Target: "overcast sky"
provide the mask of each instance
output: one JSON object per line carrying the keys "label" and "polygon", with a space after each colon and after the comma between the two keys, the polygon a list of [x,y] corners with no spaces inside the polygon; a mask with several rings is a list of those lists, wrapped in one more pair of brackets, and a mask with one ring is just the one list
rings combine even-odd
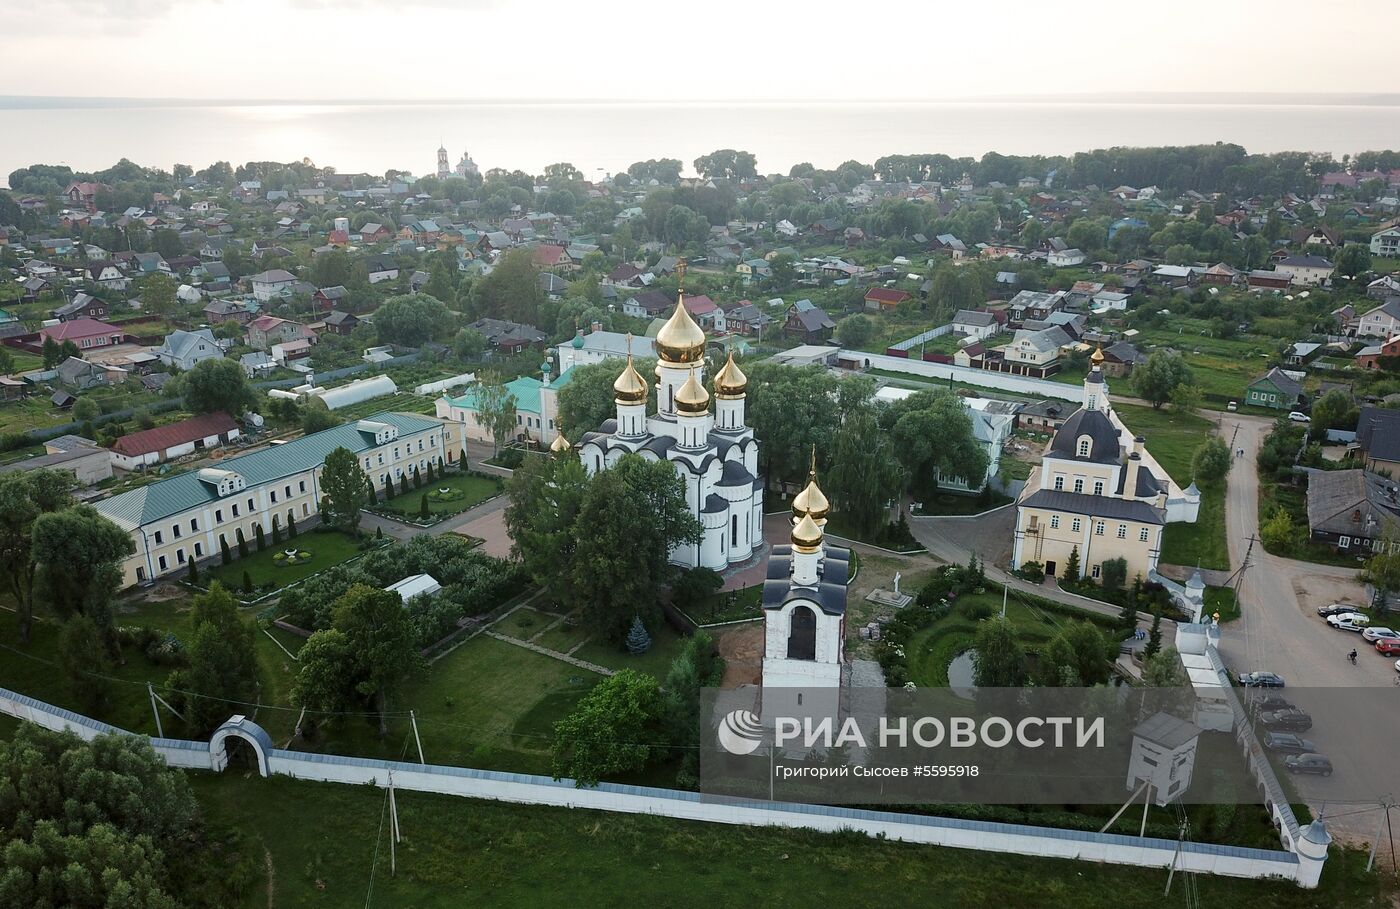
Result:
{"label": "overcast sky", "polygon": [[1269,0],[1084,0],[953,3],[942,0],[866,0],[862,2],[723,0],[684,4],[635,0],[52,0],[0,0],[0,58],[6,62],[2,94],[215,99],[552,98],[657,99],[933,99],[993,95],[1037,96],[1099,92],[1384,92],[1394,90],[1390,8],[1372,0]]}

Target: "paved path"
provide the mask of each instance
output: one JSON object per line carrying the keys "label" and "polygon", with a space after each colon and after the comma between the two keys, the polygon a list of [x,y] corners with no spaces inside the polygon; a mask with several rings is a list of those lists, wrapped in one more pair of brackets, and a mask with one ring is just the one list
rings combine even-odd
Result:
{"label": "paved path", "polygon": [[582,669],[607,676],[615,675],[615,671],[587,661],[526,641],[487,629],[483,633],[488,636],[570,664]]}

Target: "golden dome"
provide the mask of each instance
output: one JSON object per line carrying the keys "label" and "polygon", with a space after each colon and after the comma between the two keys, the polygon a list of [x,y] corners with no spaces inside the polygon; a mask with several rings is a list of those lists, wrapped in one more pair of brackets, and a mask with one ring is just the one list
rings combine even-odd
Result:
{"label": "golden dome", "polygon": [[690,364],[701,360],[706,342],[704,333],[685,308],[682,291],[672,315],[656,336],[656,347],[661,360],[671,364]]}
{"label": "golden dome", "polygon": [[629,352],[625,369],[618,377],[613,384],[616,402],[620,404],[633,404],[644,403],[648,397],[649,389],[647,384],[634,367],[632,356]]}
{"label": "golden dome", "polygon": [[732,350],[725,364],[715,377],[714,382],[716,396],[722,399],[742,397],[746,392],[747,378],[734,361]]}
{"label": "golden dome", "polygon": [[1090,358],[1091,362],[1096,366],[1100,366],[1106,360],[1102,348],[1102,344],[1100,343]]}
{"label": "golden dome", "polygon": [[675,400],[676,409],[680,414],[695,415],[706,413],[708,409],[710,396],[704,387],[696,378],[696,371],[692,369],[687,380],[676,393]]}
{"label": "golden dome", "polygon": [[800,553],[809,554],[819,551],[823,541],[823,532],[821,527],[814,521],[810,515],[804,515],[793,529],[791,535],[791,541],[796,551]]}
{"label": "golden dome", "polygon": [[802,517],[809,517],[820,526],[824,526],[830,510],[830,502],[817,484],[815,465],[815,448],[812,450],[812,464],[807,485],[795,496],[792,502],[793,524],[799,524]]}
{"label": "golden dome", "polygon": [[566,452],[570,450],[572,446],[563,434],[559,433],[551,445],[550,448],[552,452],[557,454]]}

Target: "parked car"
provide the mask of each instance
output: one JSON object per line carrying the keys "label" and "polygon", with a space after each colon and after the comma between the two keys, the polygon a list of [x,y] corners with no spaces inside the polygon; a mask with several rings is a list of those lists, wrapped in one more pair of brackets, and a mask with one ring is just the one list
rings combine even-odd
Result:
{"label": "parked car", "polygon": [[1375,642],[1375,648],[1381,655],[1394,655],[1400,652],[1400,638],[1381,638]]}
{"label": "parked car", "polygon": [[1252,702],[1256,712],[1271,712],[1283,710],[1293,710],[1297,709],[1292,703],[1277,695],[1270,694],[1257,696]]}
{"label": "parked car", "polygon": [[1387,627],[1368,627],[1362,631],[1362,636],[1366,641],[1373,642],[1383,639],[1392,638],[1400,638],[1400,634]]}
{"label": "parked car", "polygon": [[1309,423],[1310,419],[1307,414],[1297,411],[1293,411],[1288,414],[1288,420],[1297,423]]}
{"label": "parked car", "polygon": [[1266,729],[1297,732],[1304,732],[1312,728],[1313,722],[1309,715],[1300,710],[1294,709],[1263,713],[1260,717],[1260,722]]}
{"label": "parked car", "polygon": [[1236,401],[1229,401],[1227,405],[1227,410],[1230,412],[1237,412],[1238,408],[1238,405]]}
{"label": "parked car", "polygon": [[1281,676],[1271,672],[1259,671],[1239,674],[1238,678],[1239,684],[1247,688],[1255,687],[1262,688],[1285,688],[1285,683]]}
{"label": "parked car", "polygon": [[1287,732],[1271,732],[1265,732],[1263,743],[1266,749],[1273,752],[1287,754],[1301,754],[1315,752],[1315,744],[1309,740],[1301,738],[1295,734]]}
{"label": "parked car", "polygon": [[1330,760],[1321,754],[1313,753],[1291,755],[1285,758],[1285,766],[1291,773],[1306,773],[1327,776],[1331,776],[1333,768]]}
{"label": "parked car", "polygon": [[1347,631],[1360,632],[1369,625],[1369,619],[1365,616],[1358,613],[1346,613],[1329,617],[1327,621],[1334,629]]}
{"label": "parked car", "polygon": [[1320,618],[1326,619],[1334,615],[1356,612],[1356,607],[1346,604],[1334,603],[1330,605],[1318,607],[1317,611]]}

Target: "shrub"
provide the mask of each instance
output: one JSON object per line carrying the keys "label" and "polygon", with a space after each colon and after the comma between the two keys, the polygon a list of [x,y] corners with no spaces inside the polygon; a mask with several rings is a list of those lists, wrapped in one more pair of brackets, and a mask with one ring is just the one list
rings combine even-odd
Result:
{"label": "shrub", "polygon": [[242,589],[245,594],[252,594],[254,591],[253,583],[249,571],[245,569],[242,574]]}
{"label": "shrub", "polygon": [[431,517],[431,512],[429,506],[428,496],[426,493],[421,496],[420,502],[419,513],[420,518],[425,520]]}
{"label": "shrub", "polygon": [[1033,583],[1042,583],[1045,579],[1044,567],[1040,562],[1032,561],[1021,564],[1023,565],[1014,572],[1017,576]]}

